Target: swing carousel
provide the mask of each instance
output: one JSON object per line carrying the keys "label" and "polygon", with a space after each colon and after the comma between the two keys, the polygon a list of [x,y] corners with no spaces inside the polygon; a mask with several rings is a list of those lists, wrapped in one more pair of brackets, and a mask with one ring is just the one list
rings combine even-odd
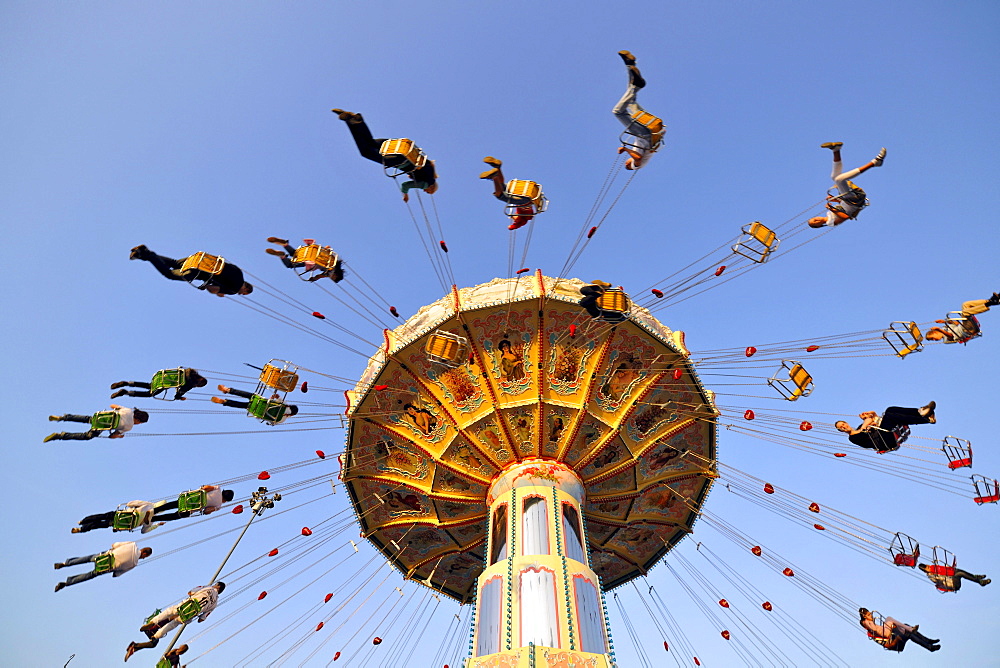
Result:
{"label": "swing carousel", "polygon": [[[341,476],[351,496],[363,533],[401,572],[465,604],[477,599],[476,657],[538,644],[547,652],[561,650],[605,655],[609,650],[598,594],[645,574],[691,530],[714,477],[716,408],[688,362],[683,333],[670,330],[637,306],[620,325],[591,321],[578,304],[580,280],[557,280],[538,273],[530,278],[501,279],[453,293],[422,309],[400,327],[386,333],[384,346],[371,360],[358,386],[347,393],[350,423]],[[490,665],[485,658],[469,665]]]}

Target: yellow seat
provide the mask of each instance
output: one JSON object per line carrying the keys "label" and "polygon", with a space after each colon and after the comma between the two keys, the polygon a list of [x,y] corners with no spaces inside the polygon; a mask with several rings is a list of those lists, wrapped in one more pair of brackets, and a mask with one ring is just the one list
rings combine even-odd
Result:
{"label": "yellow seat", "polygon": [[893,349],[900,358],[904,358],[910,353],[922,351],[923,334],[915,322],[907,322],[898,321],[890,323],[889,327],[883,332],[882,337]]}
{"label": "yellow seat", "polygon": [[222,270],[225,265],[225,261],[223,257],[214,256],[204,252],[198,252],[187,257],[183,263],[181,269],[182,273],[191,270],[217,276]]}
{"label": "yellow seat", "polygon": [[427,163],[427,156],[416,146],[412,140],[404,138],[386,139],[380,147],[380,154],[384,157],[397,156],[403,158],[406,162],[397,166],[386,166],[386,172],[391,176],[395,176],[421,168]]}
{"label": "yellow seat", "polygon": [[260,383],[265,386],[284,392],[291,392],[296,388],[299,378],[294,368],[290,368],[290,363],[286,362],[280,367],[272,363],[279,362],[279,360],[271,360],[262,370],[259,379]]}
{"label": "yellow seat", "polygon": [[310,262],[314,263],[316,267],[326,271],[332,270],[337,263],[339,259],[338,255],[327,246],[321,246],[316,244],[301,246],[297,248],[293,257],[293,262],[298,263]]}
{"label": "yellow seat", "polygon": [[662,119],[642,110],[633,113],[632,118],[634,122],[648,129],[651,133],[650,140],[650,149],[654,151],[659,147],[664,135],[664,125]]}
{"label": "yellow seat", "polygon": [[454,333],[438,330],[429,337],[425,345],[425,352],[431,359],[453,367],[464,363],[468,353],[468,343],[466,339]]}
{"label": "yellow seat", "polygon": [[741,228],[742,235],[739,241],[732,248],[733,252],[759,263],[766,261],[772,251],[776,249],[780,241],[776,236],[775,232],[758,221],[754,221],[751,225]]}
{"label": "yellow seat", "polygon": [[513,179],[507,182],[505,189],[505,196],[508,203],[505,209],[505,214],[512,218],[527,215],[524,210],[525,207],[530,207],[532,215],[544,212],[547,208],[548,201],[545,197],[539,184],[532,181]]}
{"label": "yellow seat", "polygon": [[619,289],[608,289],[603,294],[598,297],[597,306],[603,311],[612,311],[621,313],[625,313],[629,311],[631,307],[631,303],[629,298],[625,292]]}
{"label": "yellow seat", "polygon": [[[809,396],[814,388],[812,377],[799,363],[791,360],[783,360],[781,368],[768,380],[768,384],[777,390],[787,400],[794,401],[801,397]],[[786,377],[780,377],[783,371],[787,372]]]}

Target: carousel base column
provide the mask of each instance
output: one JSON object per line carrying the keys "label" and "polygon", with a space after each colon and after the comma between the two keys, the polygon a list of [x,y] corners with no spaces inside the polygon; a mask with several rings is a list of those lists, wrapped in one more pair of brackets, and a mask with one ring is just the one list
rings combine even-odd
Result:
{"label": "carousel base column", "polygon": [[465,664],[466,668],[614,668],[609,655],[538,646],[528,646],[496,653],[489,655],[470,658]]}

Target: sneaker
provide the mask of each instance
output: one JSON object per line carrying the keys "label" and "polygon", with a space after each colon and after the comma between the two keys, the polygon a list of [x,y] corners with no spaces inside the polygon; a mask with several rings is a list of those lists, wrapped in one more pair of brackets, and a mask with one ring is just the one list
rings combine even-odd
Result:
{"label": "sneaker", "polygon": [[843,142],[828,142],[821,144],[821,148],[826,148],[835,151],[839,150],[843,147]]}
{"label": "sneaker", "polygon": [[62,433],[53,433],[43,438],[43,442],[47,443],[53,440],[57,440],[64,434]]}
{"label": "sneaker", "polygon": [[59,421],[61,420],[63,416],[57,415],[50,415],[48,418],[49,421]]}
{"label": "sneaker", "polygon": [[631,66],[635,65],[636,59],[630,51],[626,50],[618,51],[618,54],[622,59],[627,66]]}
{"label": "sneaker", "polygon": [[128,390],[122,389],[120,389],[110,395],[110,398],[115,398],[127,395],[128,394]]}
{"label": "sneaker", "polygon": [[268,248],[264,250],[268,254],[283,258],[286,257],[286,253],[276,249]]}
{"label": "sneaker", "polygon": [[58,592],[67,586],[65,582],[60,582],[55,585],[54,592]]}
{"label": "sneaker", "polygon": [[129,259],[132,260],[145,260],[149,253],[149,249],[144,245],[141,244],[131,249]]}
{"label": "sneaker", "polygon": [[883,146],[872,162],[876,168],[882,165],[884,161],[886,154],[886,150]]}
{"label": "sneaker", "polygon": [[639,70],[635,65],[631,65],[633,66],[629,66],[630,79],[630,83],[636,87],[636,88],[641,89],[645,87],[646,83]]}
{"label": "sneaker", "polygon": [[484,172],[480,174],[479,179],[493,179],[495,175],[499,174],[500,172],[499,168],[495,168]]}
{"label": "sneaker", "polygon": [[483,162],[492,166],[498,168],[502,166],[502,161],[491,156],[488,156],[483,159]]}
{"label": "sneaker", "polygon": [[267,238],[267,242],[277,244],[286,245],[289,243],[287,239],[283,239],[276,237],[272,236]]}

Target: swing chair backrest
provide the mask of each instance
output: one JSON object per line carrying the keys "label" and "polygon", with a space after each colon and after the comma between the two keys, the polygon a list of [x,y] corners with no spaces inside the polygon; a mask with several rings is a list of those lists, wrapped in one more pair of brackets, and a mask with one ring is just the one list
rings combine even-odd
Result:
{"label": "swing chair backrest", "polygon": [[432,360],[453,367],[458,366],[464,362],[468,354],[468,341],[463,337],[454,333],[441,330],[437,330],[427,340],[425,347],[425,354]]}
{"label": "swing chair backrest", "polygon": [[943,441],[942,449],[948,460],[948,467],[953,470],[959,468],[972,466],[972,460],[973,454],[970,441],[956,437],[950,436],[946,436]]}
{"label": "swing chair backrest", "polygon": [[924,337],[920,329],[915,322],[894,321],[883,333],[882,337],[893,349],[899,357],[903,358],[913,352],[919,352],[923,350],[922,342]]}
{"label": "swing chair backrest", "polygon": [[194,512],[202,510],[205,506],[207,501],[207,493],[203,490],[199,489],[185,492],[179,495],[178,500],[178,512]]}
{"label": "swing chair backrest", "polygon": [[182,264],[180,272],[186,280],[198,289],[205,289],[213,277],[218,276],[222,271],[225,265],[224,258],[203,252],[198,252],[187,257]]}
{"label": "swing chair backrest", "polygon": [[118,428],[121,418],[120,414],[116,411],[103,411],[93,414],[91,418],[90,425],[91,430],[113,430]]}
{"label": "swing chair backrest", "polygon": [[894,442],[896,440],[896,447],[892,448],[894,450],[898,450],[901,445],[910,437],[910,425],[901,424],[891,431]]}
{"label": "swing chair backrest", "polygon": [[607,290],[597,298],[597,307],[603,311],[619,314],[624,314],[631,310],[631,303],[627,294],[623,290],[612,288]]}
{"label": "swing chair backrest", "polygon": [[[906,641],[906,638],[893,631],[889,631],[889,637],[887,638],[876,634],[872,631],[866,629],[868,638],[880,645],[885,649],[890,651],[901,652]],[[885,629],[885,617],[878,612],[873,610],[871,613],[873,623],[878,627]]]}
{"label": "swing chair backrest", "polygon": [[269,425],[274,425],[283,418],[287,410],[287,406],[279,399],[266,399],[258,394],[254,394],[251,398],[247,410],[248,415],[256,418]]}
{"label": "swing chair backrest", "polygon": [[533,213],[540,213],[546,210],[548,202],[543,193],[540,184],[532,181],[513,179],[507,182],[505,189],[505,196],[514,200],[509,202],[506,212],[508,216],[518,215],[516,208],[528,205],[532,207]]}
{"label": "swing chair backrest", "polygon": [[[871,203],[867,198],[865,191],[852,182],[848,181],[848,185],[851,189],[849,193],[845,194],[841,194],[838,188],[835,186],[828,189],[828,202],[826,206],[829,210],[842,212],[851,220],[856,219],[860,212]],[[844,207],[837,203],[845,204],[852,207],[857,208],[853,214],[848,214]]]}
{"label": "swing chair backrest", "polygon": [[112,531],[131,531],[140,525],[140,514],[138,510],[116,510],[112,519]]}
{"label": "swing chair backrest", "polygon": [[427,163],[427,157],[410,139],[404,138],[386,139],[382,144],[379,152],[384,157],[401,157],[406,161],[399,165],[385,167],[386,173],[393,177],[422,168]]}
{"label": "swing chair backrest", "polygon": [[892,555],[894,565],[915,568],[920,554],[920,547],[916,540],[906,534],[896,533],[889,548],[890,554]]}
{"label": "swing chair backrest", "polygon": [[97,556],[97,557],[94,561],[94,572],[100,574],[112,571],[115,565],[115,561],[113,553],[109,552],[105,552]]}
{"label": "swing chair backrest", "polygon": [[[791,360],[783,360],[781,368],[768,380],[768,384],[777,390],[786,400],[793,401],[811,394],[814,388],[812,377],[798,362]],[[783,371],[787,371],[787,377],[783,378],[778,377]]]}
{"label": "swing chair backrest", "polygon": [[150,392],[153,396],[162,400],[172,400],[171,393],[161,390],[165,390],[179,388],[183,385],[186,379],[184,368],[176,368],[157,371],[153,376],[150,383]]}
{"label": "swing chair backrest", "polygon": [[974,485],[976,495],[973,500],[980,505],[987,503],[997,503],[1000,499],[1000,481],[995,479],[991,480],[980,474],[970,476]]}
{"label": "swing chair backrest", "polygon": [[298,383],[299,377],[293,370],[288,368],[288,363],[285,363],[285,368],[278,367],[269,362],[262,370],[259,379],[260,383],[265,386],[271,388],[284,392],[289,392],[294,390]]}
{"label": "swing chair backrest", "polygon": [[339,256],[328,247],[315,244],[301,246],[296,249],[293,259],[294,263],[312,262],[316,265],[315,269],[320,269],[324,271],[328,271],[333,269],[339,260]]}
{"label": "swing chair backrest", "polygon": [[[662,119],[643,110],[638,110],[632,114],[633,123],[643,127],[650,131],[650,150],[654,151],[658,149],[664,135],[664,125]],[[634,134],[631,131],[627,134]]]}
{"label": "swing chair backrest", "polygon": [[737,243],[732,248],[733,252],[758,263],[763,263],[776,248],[780,242],[775,232],[758,221],[754,221],[751,225],[740,228],[743,235]]}
{"label": "swing chair backrest", "polygon": [[193,598],[188,598],[178,606],[178,617],[180,621],[186,623],[198,616],[201,612],[201,605],[197,599]]}
{"label": "swing chair backrest", "polygon": [[966,343],[969,341],[982,336],[978,319],[971,315],[965,315],[959,311],[953,311],[948,313],[945,319],[944,325],[950,329],[956,334],[956,338],[952,343]]}

